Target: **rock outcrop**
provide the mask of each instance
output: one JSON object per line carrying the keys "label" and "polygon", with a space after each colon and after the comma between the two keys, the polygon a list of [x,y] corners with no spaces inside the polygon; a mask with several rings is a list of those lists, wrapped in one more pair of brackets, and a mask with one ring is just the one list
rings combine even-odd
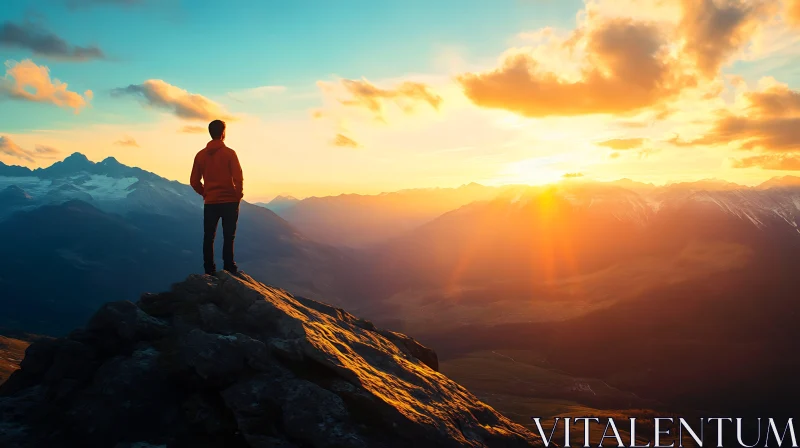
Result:
{"label": "rock outcrop", "polygon": [[137,302],[109,302],[98,311],[84,329],[74,331],[66,338],[39,341],[30,346],[20,368],[0,388],[0,447],[145,447],[524,447],[541,445],[538,437],[489,408],[461,386],[439,373],[436,353],[404,335],[382,330],[337,308],[268,287],[247,276],[222,273],[217,277],[193,275],[164,294],[146,294]]}
{"label": "rock outcrop", "polygon": [[24,355],[25,350],[29,346],[28,342],[11,338],[0,336],[0,384],[6,381],[11,374],[18,369],[19,364]]}

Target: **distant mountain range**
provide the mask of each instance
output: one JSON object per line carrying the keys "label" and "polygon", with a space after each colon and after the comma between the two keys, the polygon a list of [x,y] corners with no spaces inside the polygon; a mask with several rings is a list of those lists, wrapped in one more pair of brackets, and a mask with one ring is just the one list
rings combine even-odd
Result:
{"label": "distant mountain range", "polygon": [[300,200],[292,196],[277,196],[272,200],[268,202],[259,202],[254,204],[271,210],[276,213],[279,213],[284,211],[295,206]]}
{"label": "distant mountain range", "polygon": [[298,200],[292,197],[279,196],[267,204],[259,204],[273,211],[294,225],[304,234],[316,241],[336,246],[365,247],[397,237],[422,225],[449,211],[470,203],[490,199],[505,191],[508,187],[494,188],[473,183],[456,188],[413,189],[375,195],[344,194],[339,196],[315,197]]}
{"label": "distant mountain range", "polygon": [[800,349],[796,322],[800,314],[800,231],[800,188],[791,177],[750,188],[714,182],[689,183],[660,187],[624,188],[615,184],[571,183],[546,187],[521,187],[489,201],[473,203],[450,212],[402,236],[371,249],[363,258],[359,313],[400,331],[412,333],[438,350],[445,362],[469,359],[472,370],[491,369],[492,361],[484,354],[511,350],[572,375],[600,378],[612,386],[683,409],[749,415],[791,415],[800,394],[793,376],[800,366],[790,354]]}
{"label": "distant mountain range", "polygon": [[[451,325],[491,320],[498,322],[564,319],[668,283],[703,277],[710,274],[740,268],[775,241],[784,251],[800,247],[800,186],[791,186],[791,179],[785,179],[776,186],[748,188],[704,182],[645,188],[638,192],[612,184],[574,183],[543,187],[516,187],[489,201],[476,202],[447,213],[414,230],[370,249],[362,257],[369,281],[361,283],[364,304],[377,310],[363,312],[375,319],[381,313],[419,325],[442,314],[455,313],[446,321]],[[483,309],[487,302],[478,298],[487,294],[493,295],[491,311]],[[551,307],[553,297],[570,301],[568,306]],[[590,285],[583,291],[576,285]],[[432,300],[446,296],[453,300]],[[474,305],[473,314],[465,313]],[[543,300],[527,300],[532,296]]]}
{"label": "distant mountain range", "polygon": [[[137,298],[144,290],[164,289],[171,280],[202,270],[202,199],[188,186],[137,168],[124,166],[111,157],[95,164],[78,152],[47,168],[34,170],[0,165],[0,231],[6,236],[0,240],[0,286],[5,291],[0,297],[0,326],[47,334],[58,334],[82,322],[92,310],[110,297]],[[244,269],[264,280],[306,294],[318,294],[322,291],[335,302],[337,296],[332,267],[340,266],[343,255],[333,248],[310,241],[273,212],[244,202],[238,232],[237,259]],[[66,280],[75,286],[67,290],[60,287]]]}

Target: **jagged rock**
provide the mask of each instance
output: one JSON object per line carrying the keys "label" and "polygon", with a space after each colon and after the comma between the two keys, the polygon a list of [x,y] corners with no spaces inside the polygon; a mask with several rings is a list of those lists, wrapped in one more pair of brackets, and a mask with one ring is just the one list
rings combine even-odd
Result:
{"label": "jagged rock", "polygon": [[267,447],[513,447],[540,446],[540,440],[520,425],[514,424],[439,372],[437,354],[406,335],[377,329],[373,324],[334,307],[268,287],[248,277],[220,273],[218,278],[194,275],[162,294],[145,294],[138,303],[115,302],[104,305],[84,328],[63,339],[39,341],[30,346],[21,367],[0,389],[0,446],[7,447]]}

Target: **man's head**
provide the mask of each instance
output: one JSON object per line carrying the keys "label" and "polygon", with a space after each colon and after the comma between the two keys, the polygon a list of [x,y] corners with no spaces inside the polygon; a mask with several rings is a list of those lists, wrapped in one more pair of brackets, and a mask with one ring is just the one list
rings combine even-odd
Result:
{"label": "man's head", "polygon": [[208,128],[210,135],[212,139],[225,140],[225,133],[226,125],[224,121],[220,120],[215,120],[210,122]]}

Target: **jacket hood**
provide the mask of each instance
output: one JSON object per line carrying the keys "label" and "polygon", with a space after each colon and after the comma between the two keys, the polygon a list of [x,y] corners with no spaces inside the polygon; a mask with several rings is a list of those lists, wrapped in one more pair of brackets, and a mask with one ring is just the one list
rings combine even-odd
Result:
{"label": "jacket hood", "polygon": [[223,141],[221,140],[214,139],[214,140],[209,141],[206,147],[209,153],[213,155],[215,153],[220,149],[226,147]]}

